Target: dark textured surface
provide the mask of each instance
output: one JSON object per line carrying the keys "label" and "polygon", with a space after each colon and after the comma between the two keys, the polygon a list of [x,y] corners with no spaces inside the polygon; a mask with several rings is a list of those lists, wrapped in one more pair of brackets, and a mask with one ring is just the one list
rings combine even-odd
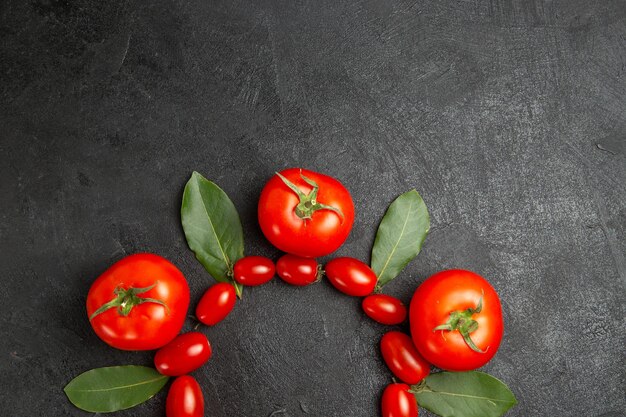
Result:
{"label": "dark textured surface", "polygon": [[[150,364],[151,354],[116,351],[105,346],[92,332],[83,308],[89,284],[112,262],[137,251],[154,251],[172,260],[187,275],[195,302],[211,280],[187,248],[178,217],[182,187],[193,169],[222,185],[241,212],[249,254],[278,255],[262,237],[255,219],[255,205],[262,185],[276,169],[300,165],[337,176],[353,193],[358,213],[355,228],[339,254],[367,259],[377,223],[393,197],[415,186],[431,211],[432,231],[421,254],[386,291],[408,302],[415,287],[428,275],[451,266],[472,269],[487,277],[501,294],[506,322],[505,340],[498,355],[485,369],[508,383],[521,402],[509,416],[622,416],[625,408],[624,299],[626,276],[626,5],[625,1],[511,1],[325,2],[157,1],[153,2],[14,0],[0,4],[0,214],[1,315],[0,322],[0,411],[5,416],[86,416],[69,404],[61,389],[73,376],[93,367],[127,363]],[[208,416],[377,416],[379,394],[390,379],[376,347],[384,329],[361,315],[358,300],[341,295],[324,282],[301,290],[276,281],[248,291],[225,323],[205,331],[214,345],[214,359],[195,374],[204,388]],[[165,392],[151,401],[118,416],[162,416]]]}

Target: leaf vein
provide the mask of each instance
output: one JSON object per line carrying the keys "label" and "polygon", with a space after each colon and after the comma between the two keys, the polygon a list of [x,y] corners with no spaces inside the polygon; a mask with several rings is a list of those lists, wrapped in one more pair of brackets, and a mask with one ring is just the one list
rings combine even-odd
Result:
{"label": "leaf vein", "polygon": [[461,394],[442,391],[430,391],[433,393],[445,395],[461,397],[477,399],[482,400],[486,400],[492,402],[511,403],[512,401],[504,399],[498,399],[478,396],[466,394]]}
{"label": "leaf vein", "polygon": [[131,388],[132,387],[139,386],[147,384],[161,380],[168,377],[164,376],[159,376],[159,377],[149,380],[133,384],[119,386],[110,388],[102,389],[81,389],[77,390],[73,389],[69,389],[66,391],[75,392],[102,392],[118,390]]}

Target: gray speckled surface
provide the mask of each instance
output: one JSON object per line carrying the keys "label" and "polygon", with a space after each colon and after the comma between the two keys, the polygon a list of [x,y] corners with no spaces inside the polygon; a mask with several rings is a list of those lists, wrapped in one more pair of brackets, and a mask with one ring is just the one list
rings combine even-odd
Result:
{"label": "gray speckled surface", "polygon": [[[5,416],[83,416],[67,402],[61,388],[74,376],[93,367],[128,363],[151,364],[151,354],[116,351],[105,346],[92,332],[82,306],[90,284],[109,264],[134,251],[152,251],[171,259],[187,275],[195,302],[211,281],[186,246],[178,215],[183,185],[193,169],[222,185],[241,212],[249,254],[279,255],[262,237],[255,219],[255,204],[264,181],[277,169],[298,165],[335,175],[352,191],[358,212],[354,230],[339,254],[367,259],[377,224],[390,200],[414,186],[428,203],[433,228],[421,254],[386,291],[407,301],[421,280],[442,268],[465,267],[485,275],[501,294],[506,322],[505,340],[497,356],[485,369],[508,383],[521,402],[508,416],[623,416],[626,408],[624,298],[626,277],[626,2],[622,1],[460,1],[376,2],[108,1],[6,1],[0,5],[0,263],[1,267],[0,408]],[[358,300],[341,295],[325,283],[299,290],[277,281],[248,291],[225,323],[205,331],[214,346],[214,358],[195,374],[205,391],[207,416],[378,416],[378,397],[390,378],[376,347],[385,329],[362,316]],[[165,391],[150,402],[118,416],[159,416],[164,414]]]}

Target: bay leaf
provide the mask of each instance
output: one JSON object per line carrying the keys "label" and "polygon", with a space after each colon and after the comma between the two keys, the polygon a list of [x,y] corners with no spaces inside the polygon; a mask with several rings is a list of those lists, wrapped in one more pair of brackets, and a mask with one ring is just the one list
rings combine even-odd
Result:
{"label": "bay leaf", "polygon": [[421,249],[430,227],[429,215],[424,201],[416,190],[411,190],[397,197],[388,208],[379,226],[371,253],[371,267],[378,277],[377,288],[382,287],[397,276],[411,260],[417,256]]}
{"label": "bay leaf", "polygon": [[235,262],[244,256],[244,241],[242,227],[238,213],[233,203],[223,190],[197,172],[193,172],[184,190],[181,208],[181,221],[188,244],[198,260],[215,280],[222,282],[229,282],[234,284],[239,297],[242,293],[242,286],[232,280],[232,270]]}
{"label": "bay leaf", "polygon": [[429,375],[420,385],[411,388],[419,406],[443,417],[498,417],[502,415],[517,403],[515,396],[503,382],[492,376],[478,371],[471,371],[467,372],[441,372]]}
{"label": "bay leaf", "polygon": [[141,366],[127,365],[129,366],[116,366],[92,369],[79,375],[67,384],[64,391],[71,402],[77,407],[86,411],[102,413],[116,411],[131,408],[149,399],[162,389],[168,380],[167,376],[162,375],[152,368]]}

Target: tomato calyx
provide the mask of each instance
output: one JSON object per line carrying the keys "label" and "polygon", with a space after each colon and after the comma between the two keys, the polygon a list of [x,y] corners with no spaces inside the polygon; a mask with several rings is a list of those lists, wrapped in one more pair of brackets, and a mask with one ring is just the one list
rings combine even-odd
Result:
{"label": "tomato calyx", "polygon": [[139,288],[130,287],[126,289],[118,287],[114,290],[115,298],[99,307],[89,318],[90,321],[98,315],[112,308],[117,308],[118,312],[121,316],[128,316],[133,308],[138,305],[149,302],[159,304],[165,307],[169,313],[169,307],[163,302],[154,298],[140,297],[138,295],[149,291],[155,287],[158,283],[155,283],[149,287]]}
{"label": "tomato calyx", "polygon": [[452,311],[447,322],[434,328],[433,331],[443,330],[448,331],[453,331],[458,330],[466,343],[471,349],[479,353],[484,353],[486,352],[477,347],[471,338],[470,333],[474,332],[479,326],[477,321],[472,318],[473,314],[482,312],[483,299],[482,295],[476,307],[477,308],[468,308],[462,311]]}
{"label": "tomato calyx", "polygon": [[[434,392],[427,386],[425,378],[418,383],[414,385],[410,385],[410,390],[409,388],[408,392],[415,395],[424,392]],[[394,382],[396,382],[395,380],[394,378]]]}
{"label": "tomato calyx", "polygon": [[325,274],[325,272],[322,265],[320,264],[318,264],[316,274],[316,278],[314,282],[320,282],[323,278]]}
{"label": "tomato calyx", "polygon": [[312,219],[312,214],[319,210],[330,210],[338,214],[342,222],[344,221],[344,214],[337,208],[317,202],[317,196],[319,189],[319,185],[314,181],[308,178],[301,173],[300,174],[301,178],[313,188],[308,194],[304,194],[297,186],[281,174],[277,172],[276,173],[283,182],[294,192],[298,195],[300,201],[296,206],[294,210],[298,217],[303,220],[308,220]]}

